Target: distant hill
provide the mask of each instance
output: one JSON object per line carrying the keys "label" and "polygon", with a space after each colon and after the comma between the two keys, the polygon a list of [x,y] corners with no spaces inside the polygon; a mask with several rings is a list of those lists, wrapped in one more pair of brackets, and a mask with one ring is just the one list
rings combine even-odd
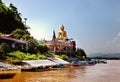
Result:
{"label": "distant hill", "polygon": [[87,56],[90,57],[98,57],[111,58],[120,58],[120,53],[117,53],[111,54],[112,53],[108,54],[102,53],[97,53],[95,54],[91,54]]}

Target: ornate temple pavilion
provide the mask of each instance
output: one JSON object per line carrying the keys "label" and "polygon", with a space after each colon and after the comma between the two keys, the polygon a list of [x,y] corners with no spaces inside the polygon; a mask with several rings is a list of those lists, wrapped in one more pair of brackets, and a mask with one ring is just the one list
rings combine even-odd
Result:
{"label": "ornate temple pavilion", "polygon": [[58,35],[56,39],[55,31],[53,31],[53,37],[51,41],[43,40],[42,42],[49,47],[50,51],[50,52],[60,54],[66,54],[72,56],[74,56],[76,48],[76,41],[72,39],[68,39],[67,34],[67,32],[63,29],[65,29],[63,25],[59,28],[62,30],[58,33]]}

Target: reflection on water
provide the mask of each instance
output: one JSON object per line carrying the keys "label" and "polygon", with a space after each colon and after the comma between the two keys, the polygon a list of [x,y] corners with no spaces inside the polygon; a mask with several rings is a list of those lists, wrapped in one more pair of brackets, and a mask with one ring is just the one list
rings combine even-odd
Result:
{"label": "reflection on water", "polygon": [[81,66],[75,67],[71,66],[67,68],[56,70],[52,70],[41,72],[22,72],[21,74],[17,74],[14,78],[10,79],[8,79],[0,80],[0,82],[120,82],[119,73],[120,75],[120,60],[111,60],[113,61],[108,61],[108,64],[98,64],[94,66]]}

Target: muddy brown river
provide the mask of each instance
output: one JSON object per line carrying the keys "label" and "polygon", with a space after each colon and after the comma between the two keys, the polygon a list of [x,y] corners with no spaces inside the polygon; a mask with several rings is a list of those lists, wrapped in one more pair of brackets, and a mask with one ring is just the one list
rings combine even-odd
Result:
{"label": "muddy brown river", "polygon": [[3,79],[1,80],[0,78],[0,82],[120,82],[120,60],[110,60],[106,61],[109,63],[105,64],[97,64],[94,66],[70,66],[67,68],[60,69],[54,70],[45,71],[41,72],[21,72],[21,74],[17,74],[14,78],[10,79]]}

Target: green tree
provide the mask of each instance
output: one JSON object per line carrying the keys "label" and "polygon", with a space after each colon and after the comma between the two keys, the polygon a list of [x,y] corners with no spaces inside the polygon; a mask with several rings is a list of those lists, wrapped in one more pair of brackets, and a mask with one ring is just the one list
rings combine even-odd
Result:
{"label": "green tree", "polygon": [[6,58],[6,53],[10,52],[11,50],[10,46],[9,45],[5,43],[1,43],[0,48],[0,59],[2,59]]}
{"label": "green tree", "polygon": [[12,10],[16,13],[18,13],[17,9],[11,2],[9,7],[12,9],[10,10]]}
{"label": "green tree", "polygon": [[30,34],[24,34],[22,38],[26,40],[29,40],[31,38]]}
{"label": "green tree", "polygon": [[84,57],[86,58],[87,56],[84,50],[79,48],[77,48],[76,53],[77,56]]}
{"label": "green tree", "polygon": [[49,50],[49,48],[45,45],[38,45],[38,52],[42,53],[43,54],[48,52]]}
{"label": "green tree", "polygon": [[33,54],[33,53],[37,53],[38,51],[38,44],[36,40],[32,38],[28,40],[27,39],[26,46],[26,51]]}
{"label": "green tree", "polygon": [[25,38],[23,39],[30,37],[30,35],[26,33],[27,32],[21,29],[17,29],[13,31],[12,34],[15,38],[20,39],[21,38]]}
{"label": "green tree", "polygon": [[5,43],[1,43],[0,48],[1,51],[3,51],[3,53],[7,53],[11,51],[10,46],[9,45]]}
{"label": "green tree", "polygon": [[27,31],[27,28],[22,21],[22,18],[20,17],[20,13],[18,12],[16,7],[11,4],[10,7],[7,7],[5,4],[1,3],[0,4],[0,32],[5,33],[7,34],[12,32],[13,31],[18,28],[23,30]]}
{"label": "green tree", "polygon": [[12,11],[16,14],[16,19],[21,22],[22,22],[22,18],[20,17],[21,13],[19,13],[16,7],[11,3],[10,2],[10,6],[9,6]]}
{"label": "green tree", "polygon": [[0,0],[0,3],[2,3],[2,0]]}

